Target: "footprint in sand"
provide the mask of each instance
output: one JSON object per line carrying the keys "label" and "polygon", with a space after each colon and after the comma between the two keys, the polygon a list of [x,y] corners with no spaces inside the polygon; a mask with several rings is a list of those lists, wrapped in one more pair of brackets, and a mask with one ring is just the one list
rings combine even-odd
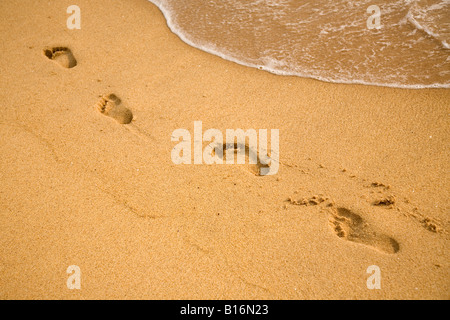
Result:
{"label": "footprint in sand", "polygon": [[234,158],[233,163],[238,163],[238,153],[245,153],[245,161],[244,163],[248,166],[248,170],[255,175],[261,175],[261,168],[268,168],[270,165],[265,165],[261,163],[256,151],[249,148],[247,144],[235,143],[225,143],[221,146],[223,151],[221,156],[219,153],[218,156],[224,160],[224,163],[226,163],[227,157],[227,151],[231,150]]}
{"label": "footprint in sand", "polygon": [[44,48],[44,52],[45,56],[59,64],[61,66],[65,68],[72,68],[76,66],[77,62],[74,56],[69,48],[65,47],[53,47],[55,48],[45,49]]}
{"label": "footprint in sand", "polygon": [[100,113],[115,120],[116,121],[121,124],[127,124],[124,127],[137,136],[145,140],[146,142],[155,140],[153,136],[146,131],[142,129],[132,122],[134,118],[132,111],[124,106],[120,98],[116,94],[111,93],[111,94],[101,96],[95,107]]}
{"label": "footprint in sand", "polygon": [[115,119],[118,123],[123,124],[129,124],[133,120],[133,116],[132,111],[122,105],[121,99],[114,94],[110,94],[108,95],[102,96],[98,103],[96,105],[97,110],[104,115]]}
{"label": "footprint in sand", "polygon": [[400,247],[398,242],[394,239],[384,234],[375,232],[371,227],[367,225],[361,216],[345,208],[337,208],[335,213],[330,218],[330,225],[337,236],[343,239],[371,247],[384,253],[393,254],[399,251]]}

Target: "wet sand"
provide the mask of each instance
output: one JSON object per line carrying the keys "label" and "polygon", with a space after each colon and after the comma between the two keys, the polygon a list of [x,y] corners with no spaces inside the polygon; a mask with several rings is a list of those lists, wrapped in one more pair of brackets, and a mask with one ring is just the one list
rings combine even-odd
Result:
{"label": "wet sand", "polygon": [[[260,70],[244,67],[188,46],[170,32],[160,11],[146,0],[115,1],[111,0],[78,1],[82,17],[81,30],[68,30],[66,25],[68,1],[37,2],[27,1],[1,1],[0,119],[1,142],[0,173],[0,299],[449,299],[448,202],[449,103],[450,91],[445,89],[409,90],[357,85],[332,84],[309,79],[278,76]],[[182,127],[193,133],[195,121],[202,121],[203,129],[280,129],[280,166],[276,175],[258,176],[253,165],[175,165],[171,160],[172,132]],[[81,271],[81,290],[69,290],[66,285],[69,265],[78,265]],[[381,290],[367,289],[368,266],[378,265],[381,272]]]}

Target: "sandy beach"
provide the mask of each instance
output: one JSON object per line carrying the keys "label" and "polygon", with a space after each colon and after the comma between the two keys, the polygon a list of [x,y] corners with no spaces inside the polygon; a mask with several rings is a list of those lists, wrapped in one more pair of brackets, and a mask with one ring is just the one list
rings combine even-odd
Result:
{"label": "sandy beach", "polygon": [[[147,0],[78,0],[82,18],[80,30],[69,30],[66,25],[68,1],[1,0],[0,121],[0,299],[450,299],[449,236],[449,89],[400,89],[372,86],[336,84],[297,77],[276,75],[230,62],[189,46],[171,32],[160,10]],[[277,174],[262,176],[255,173],[255,165],[174,164],[170,154],[177,142],[171,141],[173,131],[182,128],[194,133],[194,121],[202,121],[203,132],[209,129],[279,129],[279,168]],[[367,289],[368,266],[377,265],[381,273],[381,289]],[[74,265],[81,270],[81,290],[69,290],[67,267]]]}

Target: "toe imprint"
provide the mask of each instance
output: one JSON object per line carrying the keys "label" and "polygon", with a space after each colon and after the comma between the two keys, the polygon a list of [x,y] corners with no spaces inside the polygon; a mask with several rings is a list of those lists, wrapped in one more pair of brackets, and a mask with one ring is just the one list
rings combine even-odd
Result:
{"label": "toe imprint", "polygon": [[76,66],[77,62],[74,56],[69,48],[65,47],[55,47],[48,49],[44,49],[44,53],[49,59],[54,61],[64,68],[72,68]]}
{"label": "toe imprint", "polygon": [[400,247],[397,241],[387,235],[377,232],[364,222],[363,218],[357,214],[345,208],[337,208],[337,211],[330,217],[330,226],[338,237],[350,241],[368,246],[385,253],[393,254],[399,251]]}
{"label": "toe imprint", "polygon": [[96,105],[97,110],[104,115],[115,119],[118,123],[123,124],[129,124],[133,120],[133,116],[132,111],[122,105],[121,99],[114,94],[110,94],[108,95],[102,96]]}

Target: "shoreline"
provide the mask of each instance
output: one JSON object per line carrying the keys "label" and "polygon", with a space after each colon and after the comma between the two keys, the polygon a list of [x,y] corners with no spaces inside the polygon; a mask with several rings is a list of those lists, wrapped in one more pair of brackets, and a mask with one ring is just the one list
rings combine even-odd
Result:
{"label": "shoreline", "polygon": [[[245,62],[245,56],[240,59],[233,57],[231,53],[221,52],[217,49],[216,49],[214,44],[208,44],[204,45],[195,43],[188,34],[183,33],[180,27],[176,25],[173,21],[170,10],[166,8],[163,4],[154,3],[152,0],[148,0],[160,10],[164,17],[168,28],[174,34],[182,41],[186,44],[192,47],[202,51],[216,56],[239,65],[265,71],[280,76],[292,76],[321,81],[334,84],[338,84],[361,85],[402,89],[418,90],[423,89],[450,89],[450,84],[437,83],[429,84],[396,84],[372,82],[361,80],[350,80],[352,81],[334,79],[331,77],[318,76],[305,72],[286,71],[275,69],[266,65],[261,65]],[[424,30],[417,26],[417,22],[414,23],[418,30]],[[443,46],[448,49],[446,46],[444,41]],[[427,33],[430,36],[434,36]]]}
{"label": "shoreline", "polygon": [[[0,3],[5,16],[0,23],[4,56],[0,63],[0,77],[3,118],[0,122],[2,141],[0,209],[1,224],[0,299],[447,299],[449,290],[448,208],[449,89],[401,89],[371,86],[335,84],[291,76],[279,76],[231,62],[189,46],[170,31],[160,10],[147,0],[120,2],[111,0],[79,1],[82,17],[81,30],[66,30],[68,1],[38,4],[28,1]],[[204,129],[280,129],[280,168],[274,176],[257,176],[249,165],[175,165],[171,158],[172,134],[177,128],[193,132],[194,121],[202,121]],[[366,288],[368,266],[379,265],[382,275],[381,291]],[[81,268],[81,290],[68,290],[66,269],[73,264]],[[65,48],[69,49],[77,63],[71,63]],[[46,56],[44,48],[60,48]]]}

